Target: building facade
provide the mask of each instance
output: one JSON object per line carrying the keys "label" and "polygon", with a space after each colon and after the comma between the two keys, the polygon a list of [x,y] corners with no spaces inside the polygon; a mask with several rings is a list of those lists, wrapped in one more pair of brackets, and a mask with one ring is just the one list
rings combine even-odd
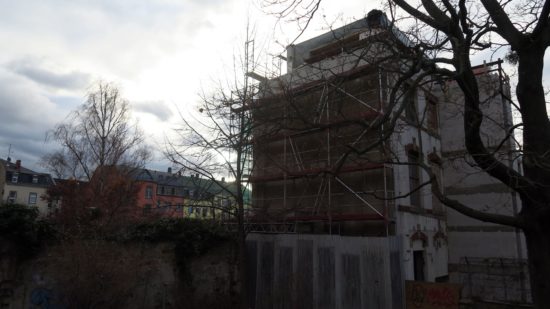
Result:
{"label": "building facade", "polygon": [[[365,242],[387,242],[376,249],[379,255],[392,261],[388,271],[393,279],[435,282],[455,282],[466,286],[468,277],[488,275],[478,272],[462,273],[458,271],[463,261],[479,259],[521,259],[525,256],[521,237],[516,230],[490,224],[483,224],[445,208],[432,193],[427,169],[435,175],[443,192],[479,209],[510,213],[519,210],[518,199],[502,185],[479,170],[473,173],[465,157],[463,118],[461,114],[461,90],[451,82],[430,83],[419,86],[405,84],[401,93],[392,91],[401,73],[398,58],[392,63],[377,61],[390,55],[388,44],[383,43],[391,32],[393,44],[406,50],[408,42],[397,29],[390,29],[388,20],[381,11],[371,11],[366,18],[287,48],[287,73],[259,85],[264,88],[263,94],[251,107],[255,133],[252,141],[254,149],[254,168],[251,175],[254,220],[274,227],[260,232],[296,233],[292,241],[287,237],[280,244],[277,236],[251,237],[252,258],[259,266],[251,270],[259,280],[254,286],[265,294],[265,288],[277,291],[278,279],[286,270],[276,262],[287,254],[294,270],[299,268],[300,252],[307,252],[305,260],[319,266],[324,258],[330,259],[329,268],[339,276],[348,271],[348,259],[357,260],[357,272],[368,271],[370,260],[359,250],[350,256],[351,249],[330,242],[335,251],[330,251],[328,257],[322,257],[327,241],[308,236],[309,245],[303,242],[301,235],[330,235],[365,238]],[[498,98],[484,105],[484,112],[489,116],[483,129],[486,144],[496,149],[512,123],[510,105],[493,93],[509,91],[509,85],[500,83],[504,77],[477,67],[484,99]],[[514,290],[514,297],[502,298],[483,295],[483,280],[470,285],[466,297],[484,297],[491,300],[520,301],[522,296]],[[404,295],[399,283],[386,287],[395,308],[400,307],[399,295]],[[509,160],[513,145],[509,143],[501,150],[503,161]],[[307,281],[324,276],[320,269],[311,269]],[[322,288],[313,286],[312,298],[321,297]],[[358,298],[359,304],[372,302],[372,297],[365,295]],[[349,293],[353,287],[343,287],[335,296]],[[272,253],[275,260],[272,265],[262,261]],[[270,276],[274,286],[265,286],[261,281]],[[353,279],[361,287],[367,276]],[[397,110],[403,111],[399,117],[390,117]],[[265,269],[277,272],[270,275]]]}
{"label": "building facade", "polygon": [[166,217],[181,218],[211,219],[218,220],[225,219],[229,217],[226,213],[234,206],[233,200],[219,185],[212,181],[200,178],[199,175],[184,176],[179,173],[173,173],[170,167],[166,172],[157,171],[148,169],[140,169],[134,173],[133,177],[138,187],[138,196],[137,203],[138,211],[146,215]]}
{"label": "building facade", "polygon": [[400,238],[404,280],[435,281],[446,281],[448,277],[447,223],[444,209],[423,184],[428,180],[428,176],[417,163],[426,163],[439,173],[441,169],[441,142],[438,113],[440,90],[421,87],[402,99],[402,103],[410,106],[396,122],[389,135],[381,138],[388,129],[377,124],[388,108],[391,87],[396,78],[388,67],[373,64],[372,59],[386,53],[383,46],[372,42],[373,37],[383,35],[388,22],[382,12],[375,11],[366,18],[299,44],[287,48],[288,66],[286,74],[268,82],[269,93],[254,105],[253,119],[257,127],[254,139],[254,169],[250,179],[253,185],[253,203],[256,220],[275,223],[290,222],[294,224],[296,233],[330,234],[343,236]]}
{"label": "building facade", "polygon": [[20,159],[13,163],[8,157],[8,161],[0,159],[0,162],[3,178],[0,182],[2,184],[2,202],[8,204],[19,204],[37,208],[41,216],[46,216],[51,214],[55,211],[55,207],[42,198],[46,194],[46,190],[55,182],[49,174],[35,172],[22,166]]}
{"label": "building facade", "polygon": [[[447,217],[449,241],[449,264],[451,281],[464,285],[463,296],[499,302],[527,303],[531,300],[526,260],[527,256],[524,236],[519,229],[480,221],[465,216],[449,208]],[[464,145],[463,112],[463,96],[455,83],[449,82],[444,93],[446,108],[441,110],[441,120],[445,125],[441,128],[443,165],[443,183],[446,195],[478,210],[507,215],[515,215],[521,210],[521,202],[518,196],[505,185],[475,166]],[[513,138],[507,138],[513,124],[512,113],[508,99],[510,95],[509,79],[502,69],[502,59],[494,62],[485,63],[474,68],[481,89],[482,111],[485,118],[482,125],[482,139],[487,148],[502,162],[516,170],[521,170],[519,151]]]}

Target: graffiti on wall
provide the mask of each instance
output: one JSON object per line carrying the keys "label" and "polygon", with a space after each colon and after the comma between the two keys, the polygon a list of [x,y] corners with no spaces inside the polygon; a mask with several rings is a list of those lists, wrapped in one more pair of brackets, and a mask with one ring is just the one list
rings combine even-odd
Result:
{"label": "graffiti on wall", "polygon": [[55,293],[53,289],[49,288],[51,282],[40,273],[38,273],[33,275],[33,282],[35,287],[31,291],[29,298],[29,301],[33,308],[48,309],[65,309],[67,306],[62,305],[58,293]]}
{"label": "graffiti on wall", "polygon": [[460,292],[461,286],[456,284],[440,283],[433,283],[413,281],[406,281],[406,309],[459,309]]}

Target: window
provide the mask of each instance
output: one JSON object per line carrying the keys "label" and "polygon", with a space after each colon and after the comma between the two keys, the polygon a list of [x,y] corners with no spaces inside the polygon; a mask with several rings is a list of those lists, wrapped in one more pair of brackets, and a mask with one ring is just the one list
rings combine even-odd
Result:
{"label": "window", "polygon": [[17,196],[17,191],[10,191],[8,197],[7,201],[8,203],[12,203],[12,204],[16,202]]}
{"label": "window", "polygon": [[17,172],[14,172],[12,175],[11,182],[13,183],[17,183],[18,181],[18,176],[19,176]]}
{"label": "window", "polygon": [[165,188],[166,187],[162,186],[160,188],[160,193],[158,194],[164,195],[165,193]]}
{"label": "window", "polygon": [[[439,199],[437,198],[435,194],[431,194],[432,198],[432,210],[436,213],[440,213],[444,211],[444,209],[443,205]],[[432,171],[437,177],[436,181],[437,181],[440,188],[441,188],[441,168],[438,164],[432,163],[431,165]]]}
{"label": "window", "polygon": [[30,194],[29,192],[28,203],[30,205],[35,205],[37,201],[37,193],[33,192],[31,192]]}
{"label": "window", "polygon": [[202,211],[202,215],[203,217],[207,217],[208,208],[207,210],[207,208],[203,208]]}
{"label": "window", "polygon": [[148,199],[152,199],[153,191],[153,190],[152,186],[147,186],[145,192],[145,198]]}
{"label": "window", "polygon": [[189,214],[193,214],[193,207],[189,207],[188,210]]}
{"label": "window", "polygon": [[183,210],[183,205],[181,204],[177,204],[176,207],[176,211],[178,212],[182,212]]}
{"label": "window", "polygon": [[221,200],[220,201],[220,206],[225,208],[229,208],[231,205],[230,200],[226,198],[225,198]]}
{"label": "window", "polygon": [[171,195],[175,195],[175,187],[172,187],[171,190]]}
{"label": "window", "polygon": [[420,184],[420,166],[418,165],[419,161],[419,156],[417,152],[413,151],[409,151],[408,156],[408,160],[410,164],[409,167],[409,184],[410,196],[409,194],[411,206],[421,207]]}
{"label": "window", "polygon": [[405,104],[404,111],[405,109],[405,116],[406,120],[414,124],[416,124],[418,115],[417,114],[417,105],[416,101],[417,93],[415,89],[411,89],[409,85],[405,85],[403,91],[404,91],[403,96],[403,104]]}
{"label": "window", "polygon": [[33,184],[37,184],[38,182],[38,175],[33,175],[32,182]]}
{"label": "window", "polygon": [[427,129],[437,132],[438,128],[438,119],[437,108],[437,104],[435,100],[431,98],[427,98],[426,105]]}

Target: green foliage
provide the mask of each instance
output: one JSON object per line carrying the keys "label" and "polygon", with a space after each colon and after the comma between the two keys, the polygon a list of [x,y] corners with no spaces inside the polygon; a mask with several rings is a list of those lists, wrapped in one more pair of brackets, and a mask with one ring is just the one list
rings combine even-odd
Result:
{"label": "green foliage", "polygon": [[38,218],[38,210],[24,205],[12,204],[0,206],[0,234],[3,238],[13,242],[17,247],[17,252],[21,258],[27,258],[31,256],[39,250],[44,241],[54,238],[55,234],[55,230],[51,224]]}

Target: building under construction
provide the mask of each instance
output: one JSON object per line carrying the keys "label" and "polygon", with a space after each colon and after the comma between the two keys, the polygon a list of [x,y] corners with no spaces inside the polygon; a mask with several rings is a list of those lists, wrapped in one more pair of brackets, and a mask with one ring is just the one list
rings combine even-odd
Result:
{"label": "building under construction", "polygon": [[[469,257],[489,256],[491,252],[475,252],[459,246],[454,248],[449,236],[448,213],[431,191],[428,174],[421,166],[429,168],[438,178],[440,187],[451,195],[468,203],[473,189],[481,183],[492,189],[495,181],[457,166],[457,155],[467,162],[461,113],[460,91],[453,82],[443,80],[421,86],[405,85],[397,92],[393,91],[400,74],[395,64],[400,60],[377,62],[382,58],[388,59],[392,52],[387,39],[402,52],[406,52],[408,42],[398,30],[391,28],[385,15],[379,11],[371,11],[366,18],[287,48],[287,74],[262,82],[262,93],[252,108],[253,145],[254,159],[250,180],[252,184],[253,218],[257,231],[279,233],[271,238],[265,234],[251,236],[251,265],[258,265],[250,271],[254,279],[251,289],[266,297],[275,294],[283,304],[290,305],[302,301],[297,295],[309,295],[320,303],[330,289],[322,285],[310,287],[309,282],[324,276],[327,271],[335,272],[332,280],[357,283],[337,290],[326,307],[354,308],[358,304],[367,304],[378,308],[403,307],[403,280],[449,282],[449,252],[456,261]],[[490,93],[509,89],[508,81],[501,69],[500,61],[475,68],[488,103],[483,107],[495,125],[483,127],[484,140],[489,144],[499,143],[499,137],[504,138],[511,124],[511,110],[502,107],[506,99]],[[457,232],[465,225],[471,226],[469,219],[455,212],[450,212],[456,239],[466,236]],[[479,194],[474,206],[481,208],[496,196],[490,192],[473,192]],[[515,197],[499,186],[499,196],[510,212]],[[333,238],[315,237],[311,234],[322,234],[363,237],[337,241]],[[490,234],[489,239],[514,240],[517,234]],[[288,274],[299,269],[305,285],[300,287],[300,279]],[[296,241],[284,238],[280,233],[297,233]],[[366,288],[357,295],[349,291],[358,286]],[[510,152],[514,146],[508,142],[501,152]],[[339,244],[358,241],[356,247]],[[387,297],[382,306],[379,297]],[[505,257],[521,259],[521,250],[518,256]],[[371,295],[374,286],[380,289]],[[350,302],[349,297],[359,297]]]}
{"label": "building under construction", "polygon": [[[396,234],[396,212],[395,195],[397,180],[401,175],[390,162],[407,162],[420,159],[420,155],[435,152],[429,157],[435,159],[439,148],[436,96],[427,89],[410,98],[414,105],[422,110],[409,110],[397,128],[383,121],[388,102],[390,77],[383,65],[376,65],[367,57],[380,52],[371,38],[384,35],[383,28],[387,23],[385,16],[374,12],[367,18],[308,41],[287,48],[288,73],[269,82],[270,93],[258,100],[253,117],[257,128],[254,137],[254,167],[252,175],[254,208],[257,217],[267,222],[290,223],[295,225],[299,232],[330,233],[345,235],[362,235],[379,236]],[[417,165],[403,166],[410,174],[406,179],[407,187],[400,189],[401,193],[409,193],[406,206],[432,210],[432,201],[426,201],[422,190],[408,190],[420,186],[421,173]],[[399,141],[395,140],[393,132],[397,129],[401,131]],[[420,123],[421,114],[427,114]],[[356,56],[358,50],[362,55]]]}
{"label": "building under construction", "polygon": [[[263,99],[259,104],[268,104],[269,108],[262,108],[258,111],[280,119],[274,127],[269,127],[265,133],[255,137],[253,182],[254,202],[257,212],[268,220],[293,222],[310,223],[308,227],[320,232],[330,232],[331,228],[346,229],[346,233],[351,232],[352,225],[343,226],[342,222],[378,221],[384,224],[394,216],[389,212],[393,188],[393,180],[391,166],[384,165],[387,145],[383,143],[376,144],[380,137],[367,127],[381,112],[383,98],[379,83],[378,72],[365,68],[349,76],[328,81],[320,81],[289,90],[289,100]],[[386,228],[372,232],[386,234]]]}

